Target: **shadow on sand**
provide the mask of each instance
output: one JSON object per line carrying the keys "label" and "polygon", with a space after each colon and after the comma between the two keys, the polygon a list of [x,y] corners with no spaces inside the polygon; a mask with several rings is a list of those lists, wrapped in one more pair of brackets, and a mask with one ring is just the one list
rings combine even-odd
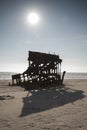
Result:
{"label": "shadow on sand", "polygon": [[75,90],[68,88],[63,87],[63,88],[60,89],[56,87],[54,88],[45,89],[39,90],[30,90],[27,95],[27,96],[23,98],[23,103],[24,103],[21,113],[20,117],[27,116],[27,115],[43,111],[56,107],[58,107],[66,104],[76,102],[74,101],[79,100],[85,97],[85,94],[84,96],[83,91],[79,90]]}

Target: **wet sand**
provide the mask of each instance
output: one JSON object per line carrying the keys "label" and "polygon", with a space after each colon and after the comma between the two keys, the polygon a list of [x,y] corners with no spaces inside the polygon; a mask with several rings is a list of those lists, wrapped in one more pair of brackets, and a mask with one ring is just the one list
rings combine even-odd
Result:
{"label": "wet sand", "polygon": [[82,80],[76,79],[69,80],[69,79],[64,81],[64,86],[62,87],[64,88],[58,89],[58,87],[48,88],[50,89],[36,90],[24,91],[24,89],[20,87],[16,86],[8,86],[8,82],[10,81],[4,80],[0,80],[0,130],[25,130],[23,129],[30,130],[87,130],[87,80],[85,79],[80,79]]}

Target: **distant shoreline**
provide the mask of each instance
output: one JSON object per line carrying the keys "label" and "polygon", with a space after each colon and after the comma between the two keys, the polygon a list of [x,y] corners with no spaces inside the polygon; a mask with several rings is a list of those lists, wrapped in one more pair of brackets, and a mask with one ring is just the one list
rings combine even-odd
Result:
{"label": "distant shoreline", "polygon": [[[87,73],[79,72],[74,72],[76,73],[72,72],[66,72],[64,79],[87,79]],[[0,80],[11,80],[12,75],[16,74],[18,73],[12,72],[0,72]]]}

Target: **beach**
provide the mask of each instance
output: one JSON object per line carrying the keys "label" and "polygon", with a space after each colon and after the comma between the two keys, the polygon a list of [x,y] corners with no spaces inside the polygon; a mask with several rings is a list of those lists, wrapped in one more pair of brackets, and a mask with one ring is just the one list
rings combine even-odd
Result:
{"label": "beach", "polygon": [[25,91],[24,88],[22,88],[18,86],[8,86],[10,80],[0,80],[0,130],[25,130],[23,129],[30,130],[75,130],[87,130],[87,79],[65,79],[64,81],[64,85],[60,86],[60,90],[57,86],[45,89],[33,90]]}

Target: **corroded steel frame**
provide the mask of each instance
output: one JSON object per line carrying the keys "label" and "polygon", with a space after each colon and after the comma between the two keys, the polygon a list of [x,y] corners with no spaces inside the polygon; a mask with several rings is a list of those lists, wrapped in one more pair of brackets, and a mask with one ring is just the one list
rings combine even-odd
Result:
{"label": "corroded steel frame", "polygon": [[[44,53],[36,52],[29,51],[29,54],[28,59],[29,65],[26,71],[25,70],[22,74],[12,75],[12,84],[15,85],[13,84],[21,85],[27,89],[34,89],[40,87],[40,88],[43,87],[48,87],[62,84],[63,80],[63,78],[61,76],[61,65],[62,59],[60,59],[59,55],[48,54]],[[64,73],[63,76],[64,78]]]}

